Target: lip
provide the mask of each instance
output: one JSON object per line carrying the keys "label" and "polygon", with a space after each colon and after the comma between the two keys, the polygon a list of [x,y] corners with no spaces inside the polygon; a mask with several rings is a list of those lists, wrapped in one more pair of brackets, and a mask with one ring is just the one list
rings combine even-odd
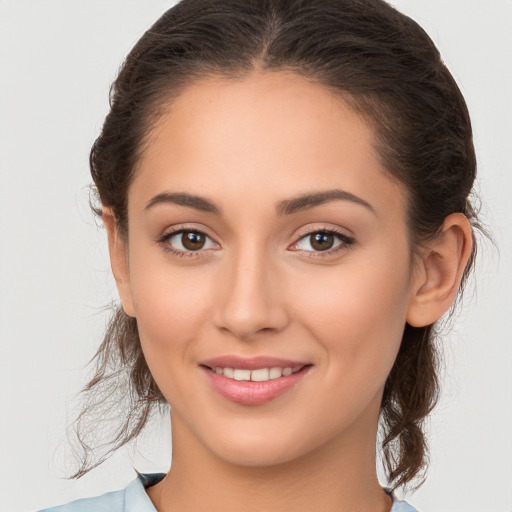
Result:
{"label": "lip", "polygon": [[[209,383],[215,391],[225,398],[235,403],[243,405],[262,405],[280,396],[300,383],[312,367],[311,363],[264,356],[260,356],[252,358],[245,358],[237,356],[223,356],[200,362],[200,367]],[[253,369],[277,367],[285,368],[289,367],[293,368],[302,367],[297,373],[262,382],[250,381],[239,381],[225,377],[210,369],[216,367],[225,367],[243,369]]]}
{"label": "lip", "polygon": [[307,362],[278,358],[270,356],[258,356],[249,358],[233,355],[226,355],[205,360],[200,362],[200,365],[212,368],[219,367],[227,368],[249,369],[251,370],[263,368],[278,367],[284,368],[289,367],[294,368],[311,364]]}

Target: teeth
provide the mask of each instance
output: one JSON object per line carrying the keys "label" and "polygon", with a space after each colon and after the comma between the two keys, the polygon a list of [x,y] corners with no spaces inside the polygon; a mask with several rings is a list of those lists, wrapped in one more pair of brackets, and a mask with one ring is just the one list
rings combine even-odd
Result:
{"label": "teeth", "polygon": [[249,370],[235,369],[234,372],[234,379],[240,381],[244,380],[246,381],[251,379],[251,371]]}
{"label": "teeth", "polygon": [[251,381],[257,381],[261,382],[269,380],[269,375],[270,371],[266,368],[264,368],[260,369],[252,370],[250,377]]}
{"label": "teeth", "polygon": [[273,367],[275,368],[271,368],[269,374],[269,378],[272,379],[278,378],[282,376],[282,369],[278,367]]}
{"label": "teeth", "polygon": [[229,378],[234,378],[234,370],[230,368],[224,368],[223,371],[223,375]]}
{"label": "teeth", "polygon": [[283,376],[288,376],[299,371],[303,367],[301,366],[294,368],[288,367],[284,368],[278,367],[254,369],[255,370],[226,368],[218,367],[212,368],[212,371],[220,375],[239,381],[249,381],[262,382],[279,378]]}

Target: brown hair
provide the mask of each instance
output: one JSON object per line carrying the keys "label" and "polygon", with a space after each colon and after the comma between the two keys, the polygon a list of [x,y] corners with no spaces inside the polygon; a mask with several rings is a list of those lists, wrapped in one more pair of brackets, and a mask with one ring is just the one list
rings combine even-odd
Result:
{"label": "brown hair", "polygon": [[[430,38],[418,24],[381,0],[184,0],[168,11],[144,34],[127,57],[111,90],[110,110],[90,155],[91,172],[102,205],[113,209],[121,234],[127,235],[127,192],[151,127],[165,106],[193,81],[209,76],[243,77],[255,68],[271,71],[290,70],[337,93],[370,122],[376,132],[376,148],[384,166],[408,190],[408,225],[413,248],[437,234],[447,215],[461,211],[478,228],[475,212],[469,199],[475,177],[476,165],[469,114],[461,93]],[[140,347],[136,320],[127,316],[118,307],[96,356],[96,373],[85,389],[87,400],[76,425],[83,452],[82,465],[74,476],[79,477],[139,434],[157,404],[166,403],[147,366]],[[416,329],[406,324],[399,353],[386,383],[381,408],[381,440],[389,484],[395,487],[423,480],[428,446],[421,426],[438,398],[437,360],[434,325]],[[121,404],[119,393],[128,401],[121,411],[124,421],[113,432],[112,442],[95,461],[86,418],[111,410],[111,404]],[[461,283],[461,290],[474,261],[476,244]]]}

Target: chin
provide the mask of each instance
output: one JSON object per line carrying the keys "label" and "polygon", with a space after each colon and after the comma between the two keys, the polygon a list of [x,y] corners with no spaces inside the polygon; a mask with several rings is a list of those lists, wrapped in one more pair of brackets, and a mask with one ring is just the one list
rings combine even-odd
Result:
{"label": "chin", "polygon": [[283,464],[291,461],[297,458],[301,455],[297,449],[297,444],[290,441],[290,436],[262,435],[260,432],[259,435],[250,436],[246,435],[242,436],[233,436],[226,439],[222,442],[214,442],[215,447],[210,449],[215,453],[215,455],[226,462],[239,466],[254,467],[265,467]]}

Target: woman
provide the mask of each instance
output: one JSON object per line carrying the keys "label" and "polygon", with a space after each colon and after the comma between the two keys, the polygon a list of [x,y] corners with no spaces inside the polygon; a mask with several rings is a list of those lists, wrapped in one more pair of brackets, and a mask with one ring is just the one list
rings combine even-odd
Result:
{"label": "woman", "polygon": [[[122,304],[97,355],[97,374],[89,384],[86,414],[105,408],[105,390],[111,391],[112,377],[128,372],[132,406],[112,443],[115,449],[138,435],[156,404],[170,403],[174,459],[167,475],[143,475],[124,490],[54,510],[285,510],[415,510],[381,487],[375,472],[375,448],[379,424],[389,487],[420,483],[426,463],[426,442],[421,428],[437,397],[436,353],[433,343],[435,322],[449,310],[471,268],[475,251],[473,228],[479,226],[469,198],[475,177],[475,159],[469,117],[462,95],[430,39],[418,25],[381,1],[220,1],[184,0],[166,14],[142,37],[127,58],[114,85],[110,112],[91,152],[91,170],[101,203],[98,209],[108,233],[111,262]],[[100,461],[89,460],[88,423],[78,423],[85,454],[79,477]]]}

